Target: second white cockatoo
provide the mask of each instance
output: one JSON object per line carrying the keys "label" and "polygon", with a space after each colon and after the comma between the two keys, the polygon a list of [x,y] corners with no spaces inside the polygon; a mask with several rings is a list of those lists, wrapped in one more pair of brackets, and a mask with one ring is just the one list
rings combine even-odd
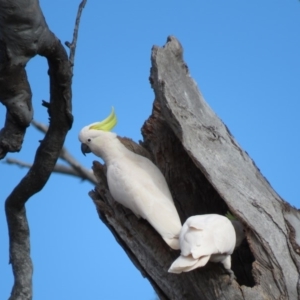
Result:
{"label": "second white cockatoo", "polygon": [[176,273],[187,272],[206,265],[208,261],[215,262],[221,262],[229,275],[230,273],[231,281],[234,277],[234,273],[231,269],[231,255],[236,247],[240,245],[245,236],[242,224],[239,221],[235,220],[230,221],[227,217],[216,214],[206,214],[193,216],[187,219],[182,228],[179,238],[181,254],[173,263],[167,272]]}
{"label": "second white cockatoo", "polygon": [[148,159],[129,150],[121,143],[116,134],[109,131],[116,125],[117,119],[113,108],[111,113],[106,119],[101,122],[97,122],[84,127],[79,134],[79,139],[82,144],[81,147],[83,154],[91,152],[105,161],[107,168],[107,179],[110,192],[115,200],[131,210],[137,217],[141,217],[147,220],[162,237],[169,246],[174,249],[179,249],[179,235],[182,225],[166,181],[160,170]]}

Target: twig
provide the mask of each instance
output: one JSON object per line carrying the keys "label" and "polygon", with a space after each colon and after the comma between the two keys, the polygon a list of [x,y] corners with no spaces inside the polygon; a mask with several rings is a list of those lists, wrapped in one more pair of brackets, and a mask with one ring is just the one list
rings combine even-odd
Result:
{"label": "twig", "polygon": [[[74,167],[69,167],[65,165],[57,163],[54,167],[53,172],[55,173],[69,175],[76,177],[77,177],[83,180],[87,180],[93,184],[97,184],[97,182],[94,175],[93,176],[92,170],[89,170],[82,167],[84,170],[84,175],[73,168]],[[12,158],[7,158],[4,163],[15,165],[20,167],[21,168],[31,168],[32,164],[25,162]]]}
{"label": "twig", "polygon": [[16,159],[10,158],[6,158],[5,163],[9,164],[13,164],[18,166],[22,168],[31,168],[32,166],[32,164],[21,161]]}
{"label": "twig", "polygon": [[81,179],[86,179],[92,183],[93,184],[97,184],[97,182],[92,170],[89,170],[81,165],[69,152],[65,147],[63,147],[60,154],[60,158],[68,163],[71,167],[78,175],[78,177],[83,178]]}
{"label": "twig", "polygon": [[79,28],[80,21],[82,12],[86,4],[87,0],[83,0],[80,4],[78,10],[76,18],[74,30],[73,35],[73,39],[71,43],[69,42],[65,42],[65,45],[70,49],[69,60],[71,64],[71,68],[73,72],[74,60],[75,54],[77,41]]}
{"label": "twig", "polygon": [[34,120],[32,120],[31,123],[35,128],[45,134],[46,134],[48,130],[48,126],[42,123],[38,122]]}

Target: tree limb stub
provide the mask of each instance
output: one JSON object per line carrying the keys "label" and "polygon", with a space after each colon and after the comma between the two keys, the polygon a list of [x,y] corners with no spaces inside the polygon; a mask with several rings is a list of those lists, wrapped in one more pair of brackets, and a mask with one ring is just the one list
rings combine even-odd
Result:
{"label": "tree limb stub", "polygon": [[[228,285],[229,278],[218,264],[210,263],[203,268],[179,275],[166,273],[169,267],[180,252],[170,250],[168,247],[146,221],[136,218],[129,210],[114,202],[109,193],[103,168],[94,168],[95,175],[99,182],[96,188],[91,194],[101,219],[113,233],[117,240],[137,267],[150,281],[161,299],[298,299],[299,255],[293,250],[298,248],[295,244],[299,239],[298,235],[289,231],[289,224],[297,225],[300,221],[299,212],[292,208],[277,195],[249,157],[239,146],[228,130],[204,100],[195,83],[188,73],[188,69],[182,58],[183,50],[179,42],[173,37],[169,37],[164,47],[153,47],[151,56],[152,64],[150,81],[155,94],[155,100],[151,117],[146,121],[142,129],[144,140],[142,144],[165,176],[173,196],[176,207],[183,223],[190,215],[210,213],[224,214],[230,209],[247,228],[247,239],[233,254],[232,266],[238,281]],[[283,206],[287,207],[285,217],[290,220],[288,225],[283,218]]]}
{"label": "tree limb stub", "polygon": [[0,133],[0,158],[5,157],[6,153],[20,150],[25,131],[32,118],[31,93],[30,88],[24,68],[29,59],[38,54],[46,57],[49,65],[50,91],[50,101],[48,107],[48,112],[50,116],[50,127],[36,152],[33,165],[28,172],[8,197],[5,203],[5,207],[9,233],[10,248],[9,252],[15,281],[11,293],[10,300],[19,299],[32,299],[32,263],[30,255],[29,229],[26,215],[25,204],[30,197],[41,190],[46,183],[57,161],[67,133],[71,127],[73,119],[71,111],[71,91],[72,75],[71,66],[66,51],[54,34],[49,30],[37,0],[16,0],[12,1],[0,0],[0,91],[0,99],[7,109],[6,121],[5,126]]}

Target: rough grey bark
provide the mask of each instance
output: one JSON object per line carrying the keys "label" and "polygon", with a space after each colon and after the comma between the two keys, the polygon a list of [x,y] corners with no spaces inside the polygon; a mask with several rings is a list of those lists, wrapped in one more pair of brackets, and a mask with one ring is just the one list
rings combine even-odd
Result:
{"label": "rough grey bark", "polygon": [[[71,52],[70,61],[64,48],[56,36],[49,30],[37,0],[0,0],[0,101],[6,106],[7,112],[4,128],[0,132],[0,160],[9,152],[20,151],[26,130],[32,120],[33,112],[31,101],[31,91],[25,68],[28,61],[37,54],[43,56],[47,59],[49,68],[48,72],[50,80],[50,102],[43,101],[43,105],[47,108],[50,119],[49,129],[37,150],[33,165],[25,176],[6,199],[5,206],[9,235],[9,256],[14,276],[14,285],[9,299],[32,299],[32,262],[30,256],[29,228],[26,216],[25,204],[32,195],[40,191],[46,183],[53,169],[60,154],[67,132],[71,128],[73,119],[71,111],[71,94],[72,72],[76,40],[76,36],[70,46]],[[83,6],[86,1],[82,1]]]}
{"label": "rough grey bark", "polygon": [[[0,158],[3,158],[7,152],[12,152],[19,151],[22,145],[24,134],[32,119],[33,111],[31,100],[32,95],[25,68],[28,61],[37,54],[44,56],[48,59],[50,76],[50,80],[56,80],[56,85],[61,79],[64,83],[70,79],[70,75],[69,64],[66,53],[60,42],[49,29],[46,23],[37,0],[20,1],[0,0],[0,7],[0,98],[2,103],[6,106],[7,110],[5,126],[0,132]],[[61,100],[66,103],[64,113],[69,121],[68,127],[70,128],[72,121],[71,109],[70,104],[67,100],[69,95],[67,94]],[[55,84],[52,84],[52,92],[58,92]],[[53,105],[49,106],[50,114],[54,111]]]}
{"label": "rough grey bark", "polygon": [[[152,64],[150,81],[155,94],[155,100],[152,114],[142,128],[144,139],[142,144],[166,177],[182,222],[192,215],[210,213],[224,214],[229,210],[245,225],[247,238],[233,256],[232,267],[238,279],[229,284],[229,277],[219,264],[209,263],[206,267],[178,275],[167,273],[169,266],[180,253],[170,249],[148,223],[142,219],[138,220],[131,212],[114,201],[110,196],[106,180],[104,167],[98,162],[94,163],[94,172],[99,182],[94,191],[90,192],[102,221],[106,224],[143,276],[148,278],[161,299],[248,299],[299,299],[300,244],[299,233],[300,216],[299,212],[281,199],[262,175],[249,156],[237,143],[227,128],[206,103],[189,73],[186,65],[183,60],[183,50],[179,42],[173,37],[169,37],[165,47],[153,47],[151,58]],[[142,154],[139,148],[137,152]]]}

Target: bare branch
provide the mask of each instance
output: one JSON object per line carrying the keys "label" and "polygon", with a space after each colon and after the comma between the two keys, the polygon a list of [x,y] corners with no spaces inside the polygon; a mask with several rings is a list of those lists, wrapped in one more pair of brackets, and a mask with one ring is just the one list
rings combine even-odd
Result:
{"label": "bare branch", "polygon": [[97,182],[95,176],[91,170],[89,170],[81,165],[69,152],[65,147],[63,147],[60,153],[60,158],[67,162],[78,175],[78,177],[83,178],[81,179],[86,179],[92,183],[93,184],[97,184]]}
{"label": "bare branch", "polygon": [[81,17],[82,12],[86,4],[87,0],[83,0],[80,4],[78,10],[76,18],[74,30],[73,35],[73,39],[71,43],[67,42],[65,42],[65,44],[70,50],[69,60],[71,64],[71,68],[73,71],[75,53],[78,35],[78,31]]}
{"label": "bare branch", "polygon": [[[69,175],[79,178],[82,180],[86,180],[92,183],[92,184],[96,184],[97,182],[95,177],[91,170],[86,169],[81,166],[84,170],[85,171],[80,173],[73,168],[62,164],[57,163],[54,167],[53,172],[56,173],[60,174]],[[19,160],[12,158],[7,158],[4,163],[15,165],[20,167],[21,168],[31,168],[32,164]],[[87,176],[89,172],[91,176]]]}
{"label": "bare branch", "polygon": [[11,158],[7,158],[5,162],[8,164],[16,165],[22,168],[31,168],[32,166],[32,164],[28,163],[15,159]]}
{"label": "bare branch", "polygon": [[40,191],[44,186],[53,170],[63,145],[67,132],[72,127],[73,117],[71,111],[71,101],[72,67],[65,50],[58,39],[49,29],[39,5],[38,0],[14,0],[8,1],[0,0],[0,99],[7,109],[5,126],[0,132],[0,160],[9,152],[20,151],[26,129],[32,119],[33,111],[31,101],[31,92],[25,69],[26,63],[37,54],[46,57],[49,65],[50,89],[50,101],[47,105],[50,121],[49,129],[37,150],[33,165],[28,172],[8,197],[5,203],[5,207],[8,226],[10,247],[9,254],[14,276],[14,285],[9,299],[32,300],[32,262],[30,256],[30,250],[29,229],[26,215],[25,204],[31,196]]}

